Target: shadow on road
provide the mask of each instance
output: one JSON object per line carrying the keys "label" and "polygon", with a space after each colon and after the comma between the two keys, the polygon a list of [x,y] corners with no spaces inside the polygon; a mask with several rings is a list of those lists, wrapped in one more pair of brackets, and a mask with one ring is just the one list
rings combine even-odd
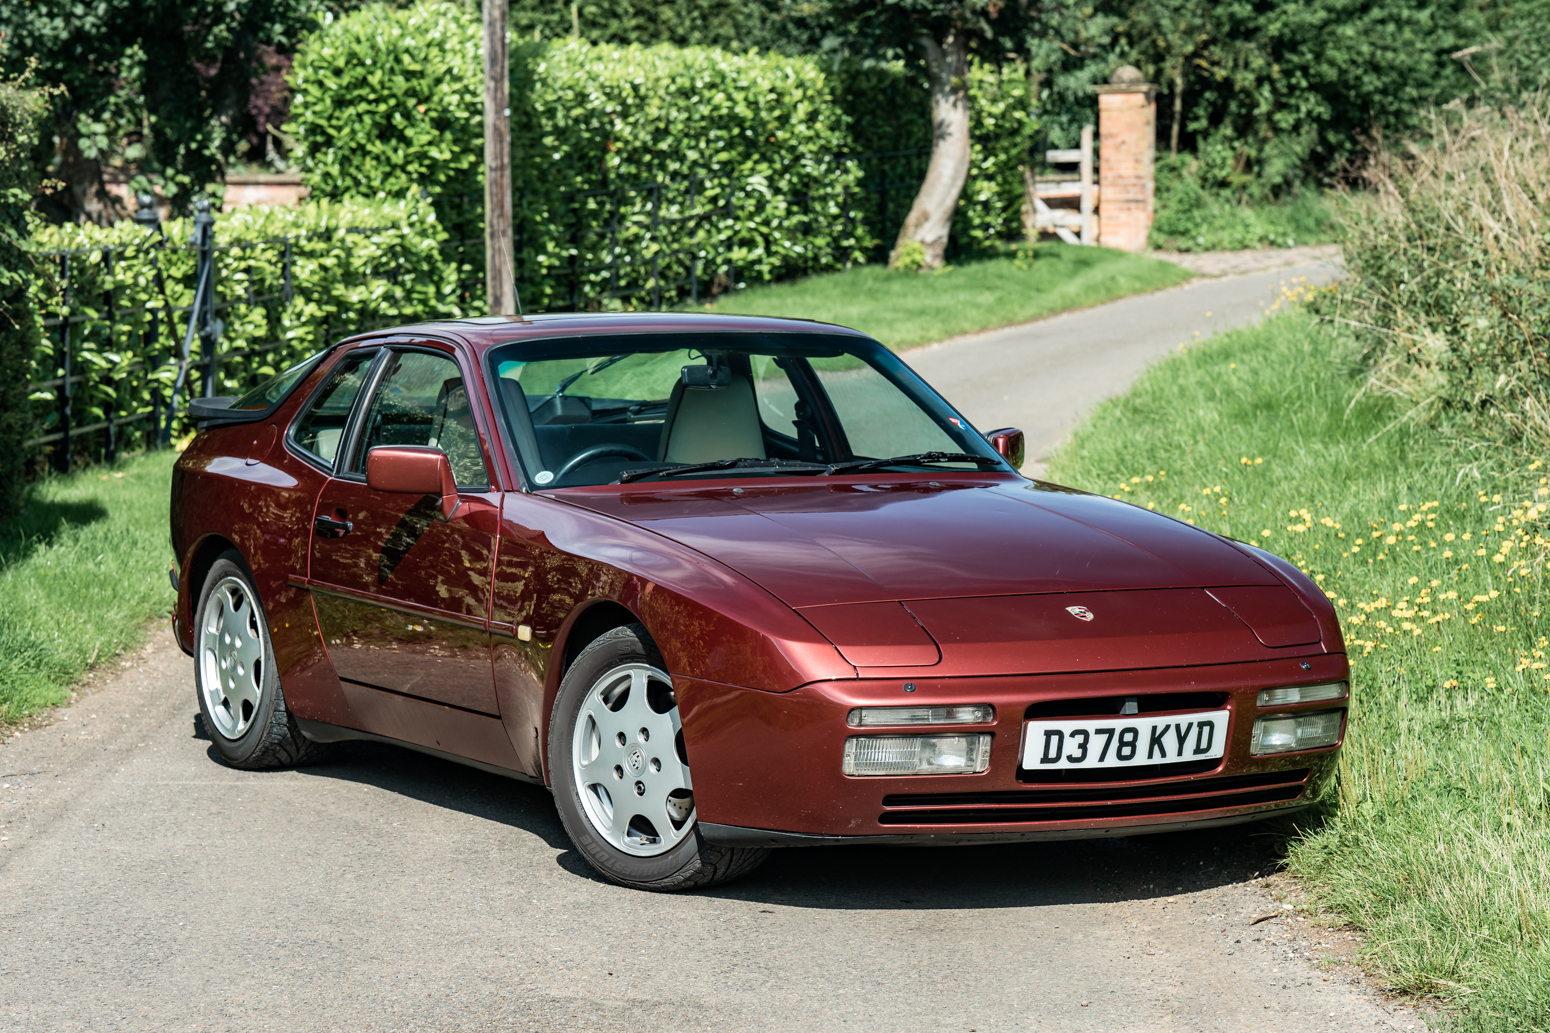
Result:
{"label": "shadow on road", "polygon": [[[824,847],[775,850],[764,865],[743,880],[705,893],[727,899],[819,909],[863,910],[1000,908],[1149,899],[1247,881],[1276,871],[1280,831],[1271,825],[1246,826],[1101,840],[957,847]],[[603,882],[572,847],[560,824],[547,788],[501,777],[388,744],[359,741],[341,743],[328,761],[299,770],[310,776],[355,782],[529,832],[557,851],[556,864],[577,878]]]}
{"label": "shadow on road", "polygon": [[748,879],[709,893],[729,898],[822,909],[960,909],[1020,907],[1146,899],[1241,882],[1272,873],[1278,864],[1269,851],[1274,840],[1250,825],[1222,829],[1098,840],[957,847],[826,847],[779,850]]}
{"label": "shadow on road", "polygon": [[[348,741],[337,744],[323,762],[296,769],[305,775],[368,785],[412,799],[532,833],[554,849],[570,851],[570,845],[556,814],[547,787],[495,775],[398,746],[368,741]],[[576,863],[590,875],[591,871],[578,858]],[[219,763],[212,746],[210,756]]]}

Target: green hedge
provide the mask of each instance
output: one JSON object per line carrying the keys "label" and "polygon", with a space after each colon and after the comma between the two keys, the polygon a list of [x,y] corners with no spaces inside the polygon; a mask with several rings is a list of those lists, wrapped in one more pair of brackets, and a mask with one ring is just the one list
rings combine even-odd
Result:
{"label": "green hedge", "polygon": [[[860,170],[835,158],[847,149],[846,118],[833,101],[829,81],[814,60],[695,47],[595,45],[572,41],[555,44],[519,43],[512,48],[513,173],[518,219],[518,272],[529,307],[562,306],[571,284],[586,295],[657,274],[668,281],[687,277],[691,257],[708,279],[730,261],[738,278],[766,279],[836,268],[858,257],[871,243],[850,207]],[[441,215],[476,236],[482,137],[478,20],[473,10],[436,2],[407,8],[368,7],[324,26],[303,45],[294,67],[293,131],[302,145],[310,186],[320,196],[409,196],[423,191],[436,198]],[[631,187],[648,182],[676,183],[661,197]],[[599,269],[615,248],[629,260],[624,268]],[[621,196],[577,198],[576,193],[617,188]],[[471,219],[458,209],[459,195],[470,199]]]}
{"label": "green hedge", "polygon": [[[215,217],[217,301],[237,303],[218,312],[224,322],[216,394],[239,394],[266,377],[352,331],[435,316],[469,314],[467,299],[459,295],[456,254],[443,246],[445,236],[429,204],[415,200],[384,202],[318,202],[295,209],[255,206]],[[169,328],[156,311],[165,303],[186,307],[193,297],[196,251],[186,246],[192,223],[181,218],[165,224],[166,242],[127,221],[106,228],[79,224],[38,228],[28,245],[39,259],[33,283],[33,304],[48,317],[67,313],[88,318],[72,328],[73,373],[90,377],[76,388],[70,417],[77,428],[105,419],[110,409],[119,418],[153,412],[153,393],[165,399],[176,372],[170,361],[183,340],[187,316],[179,313]],[[27,434],[48,433],[57,428],[57,395],[49,388],[32,393]],[[58,378],[53,332],[31,356],[34,368],[20,383]],[[78,252],[69,256],[71,305],[65,305],[62,263],[57,251]],[[284,300],[286,241],[291,251],[291,301]],[[201,373],[192,370],[187,381],[192,391],[201,387]],[[109,289],[119,318],[107,320]],[[146,432],[149,421],[130,426]],[[192,358],[202,358],[196,339]]]}
{"label": "green hedge", "polygon": [[324,26],[305,40],[289,73],[294,89],[290,122],[285,128],[298,140],[312,196],[328,198],[419,197],[422,189],[437,199],[481,192],[483,155],[482,35],[477,10],[440,3],[421,3],[404,9],[372,4],[339,19],[326,14]]}
{"label": "green hedge", "polygon": [[24,484],[26,453],[22,443],[29,437],[26,404],[28,372],[38,339],[37,315],[28,301],[29,287],[33,279],[33,266],[21,243],[29,230],[31,201],[38,182],[30,159],[38,143],[45,106],[43,97],[20,80],[0,80],[0,517],[13,513],[20,503]]}
{"label": "green hedge", "polygon": [[[516,42],[512,49],[512,128],[519,278],[529,307],[563,306],[572,287],[585,295],[651,278],[647,265],[667,281],[688,277],[691,252],[711,279],[729,262],[738,280],[768,280],[841,267],[890,239],[914,191],[908,170],[887,201],[890,225],[879,225],[880,201],[862,182],[871,170],[848,158],[864,153],[930,145],[928,97],[920,77],[900,63],[868,69],[851,66],[829,74],[815,58],[664,45],[643,47],[566,42]],[[316,197],[432,196],[444,221],[469,239],[480,235],[482,145],[480,27],[474,10],[436,1],[403,8],[371,5],[325,25],[305,41],[294,64],[292,123]],[[1016,63],[1001,68],[977,68],[972,79],[976,142],[973,167],[960,215],[961,243],[972,245],[1017,233],[1022,199],[1021,165],[1036,128],[1027,73]],[[659,197],[632,187],[649,182],[678,184]],[[616,250],[630,259],[622,268],[599,269]]]}

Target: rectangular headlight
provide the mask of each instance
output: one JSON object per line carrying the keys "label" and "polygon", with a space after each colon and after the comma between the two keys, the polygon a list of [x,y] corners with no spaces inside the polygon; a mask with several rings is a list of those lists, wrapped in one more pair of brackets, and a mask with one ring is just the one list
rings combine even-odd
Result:
{"label": "rectangular headlight", "polygon": [[1315,685],[1286,687],[1262,690],[1258,693],[1257,704],[1261,708],[1322,701],[1344,699],[1348,693],[1347,682],[1335,682]]}
{"label": "rectangular headlight", "polygon": [[992,736],[988,734],[961,734],[924,736],[857,736],[846,739],[842,769],[844,774],[852,776],[885,776],[972,773],[980,773],[988,769]]}
{"label": "rectangular headlight", "polygon": [[847,723],[853,727],[871,727],[925,725],[982,724],[993,723],[995,712],[991,705],[959,705],[953,706],[870,707],[852,709],[847,716]]}
{"label": "rectangular headlight", "polygon": [[1318,712],[1257,718],[1252,730],[1251,754],[1260,755],[1297,751],[1332,746],[1339,741],[1344,710]]}

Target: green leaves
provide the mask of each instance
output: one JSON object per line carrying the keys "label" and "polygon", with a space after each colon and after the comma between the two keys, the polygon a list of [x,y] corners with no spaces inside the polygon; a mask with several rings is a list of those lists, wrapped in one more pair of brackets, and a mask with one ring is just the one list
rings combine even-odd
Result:
{"label": "green leaves", "polygon": [[[650,304],[657,284],[668,282],[668,298],[842,267],[869,254],[880,237],[889,239],[907,209],[924,167],[901,174],[895,161],[890,197],[881,199],[855,155],[929,144],[931,135],[924,84],[901,63],[826,71],[817,59],[696,47],[594,45],[573,40],[556,43],[513,42],[511,54],[515,249],[520,289],[528,308],[564,307],[611,292],[627,306]],[[430,197],[453,236],[473,242],[482,236],[482,71],[480,30],[472,9],[425,1],[407,8],[366,7],[326,26],[307,39],[294,66],[293,133],[301,140],[314,197]],[[967,244],[981,244],[1017,231],[1022,197],[1021,163],[1035,131],[1031,85],[1021,64],[975,68],[970,86],[976,110],[974,163],[958,231]]]}
{"label": "green leaves", "polygon": [[[445,234],[429,205],[418,200],[397,202],[317,202],[298,209],[254,207],[215,217],[217,305],[224,326],[215,394],[239,394],[309,354],[352,332],[431,317],[468,315],[468,300],[459,294],[455,249],[445,247]],[[192,302],[196,253],[181,243],[189,239],[190,221],[174,219],[165,226],[167,243],[127,221],[107,228],[79,224],[39,228],[29,246],[35,252],[85,251],[68,256],[68,304],[65,256],[36,255],[30,302],[44,317],[87,316],[71,326],[71,375],[87,377],[74,386],[71,415],[74,426],[149,414],[164,403],[188,317],[183,308]],[[61,377],[58,327],[27,355],[19,384]],[[56,386],[33,392],[24,438],[51,427],[59,406]],[[151,427],[141,420],[126,433],[137,436]],[[189,380],[196,391],[201,379],[195,370]],[[285,300],[287,265],[292,299]],[[119,318],[108,322],[109,305]],[[203,358],[196,342],[193,359]]]}

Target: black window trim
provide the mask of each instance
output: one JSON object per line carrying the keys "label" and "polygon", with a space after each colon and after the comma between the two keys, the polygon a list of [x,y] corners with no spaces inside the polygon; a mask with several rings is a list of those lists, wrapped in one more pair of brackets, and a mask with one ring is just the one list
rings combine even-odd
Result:
{"label": "black window trim", "polygon": [[370,351],[377,353],[370,357],[366,383],[353,404],[340,441],[341,452],[349,440],[361,403],[360,399],[375,382],[383,356],[387,349],[377,342],[366,342],[359,346],[344,349],[296,412],[286,429],[283,441],[296,457],[332,478],[338,460],[338,451],[333,462],[326,461],[295,440],[295,433],[298,423],[308,413],[332,380],[332,375],[340,363],[348,361],[351,356]]}
{"label": "black window trim", "polygon": [[310,358],[310,366],[280,398],[265,408],[233,410],[229,406],[243,396],[216,396],[192,399],[187,403],[188,414],[194,418],[196,429],[201,430],[224,426],[258,422],[268,419],[285,404],[317,369],[328,360],[334,349],[324,348]]}
{"label": "black window trim", "polygon": [[[392,343],[382,344],[384,355],[406,352],[416,352],[434,355],[451,360],[463,378],[481,449],[481,460],[488,478],[484,484],[457,484],[458,491],[474,494],[483,494],[497,491],[492,475],[494,450],[488,447],[490,435],[483,428],[476,400],[476,392],[472,390],[467,369],[455,347],[443,349],[416,342]],[[340,458],[353,457],[360,441],[366,410],[388,373],[389,361],[379,357],[378,362],[352,413],[345,435],[341,440]],[[366,480],[364,472],[337,472],[338,460],[329,475],[336,479],[361,484]]]}

